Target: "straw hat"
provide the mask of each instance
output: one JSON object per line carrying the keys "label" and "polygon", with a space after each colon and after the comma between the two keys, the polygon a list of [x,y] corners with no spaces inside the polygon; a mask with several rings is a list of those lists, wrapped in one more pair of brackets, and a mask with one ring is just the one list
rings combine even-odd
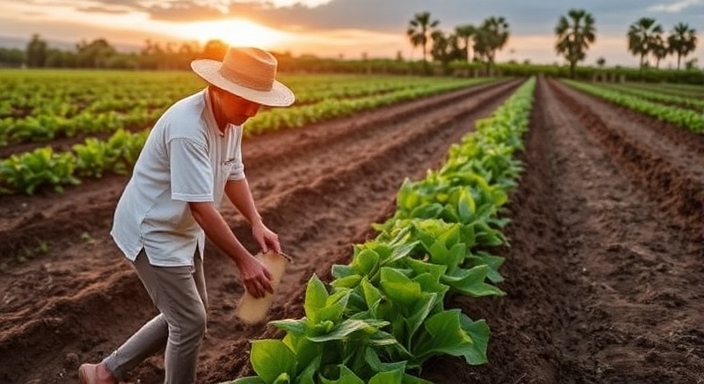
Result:
{"label": "straw hat", "polygon": [[277,70],[277,59],[268,52],[257,48],[249,47],[229,47],[222,61],[206,59],[199,59],[191,62],[191,68],[199,76],[212,85],[248,100],[264,105],[282,107],[291,105],[295,99],[293,92],[286,86],[275,79]]}

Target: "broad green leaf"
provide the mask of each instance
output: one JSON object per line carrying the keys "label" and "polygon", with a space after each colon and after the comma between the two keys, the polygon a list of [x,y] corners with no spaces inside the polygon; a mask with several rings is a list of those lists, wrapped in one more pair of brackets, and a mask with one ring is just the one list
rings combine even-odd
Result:
{"label": "broad green leaf", "polygon": [[462,313],[460,321],[463,330],[469,335],[473,342],[472,345],[465,349],[463,356],[468,364],[473,365],[487,364],[488,360],[486,355],[490,331],[489,327],[484,320],[474,321]]}
{"label": "broad green leaf", "polygon": [[287,332],[294,335],[300,336],[304,336],[306,333],[306,323],[309,321],[305,318],[296,320],[294,319],[288,319],[271,321],[267,324],[269,324]]}
{"label": "broad green leaf", "polygon": [[416,361],[420,363],[437,354],[448,354],[454,356],[463,356],[467,353],[466,348],[474,342],[461,326],[460,319],[461,312],[457,309],[440,312],[430,317],[423,323],[425,332],[421,334],[421,337],[415,345],[412,352]]}
{"label": "broad green leaf", "polygon": [[345,312],[351,291],[350,289],[344,288],[340,288],[340,290],[330,295],[327,299],[324,307],[317,310],[316,319],[318,322],[329,321],[336,323],[340,321],[344,312]]}
{"label": "broad green leaf", "polygon": [[334,264],[331,269],[332,275],[335,279],[339,279],[357,274],[354,270],[352,266],[348,265],[344,265]]}
{"label": "broad green leaf", "polygon": [[492,255],[486,252],[480,251],[475,254],[468,255],[467,259],[469,267],[485,264],[489,266],[489,271],[487,274],[487,278],[494,283],[498,283],[504,280],[503,276],[498,271],[505,261],[505,258],[498,256]]}
{"label": "broad green leaf", "polygon": [[403,259],[408,257],[409,255],[415,248],[419,243],[418,241],[414,241],[406,244],[401,244],[394,246],[388,258],[385,259],[380,263],[384,266],[393,266],[397,262]]}
{"label": "broad green leaf", "polygon": [[388,267],[383,267],[381,270],[381,279],[380,284],[387,297],[403,306],[411,306],[421,297],[421,290],[420,285],[414,282],[396,269]]}
{"label": "broad green leaf", "polygon": [[463,188],[458,204],[458,213],[461,223],[467,223],[471,221],[476,210],[476,205],[474,200],[467,190]]}
{"label": "broad green leaf", "polygon": [[441,281],[460,293],[474,297],[479,297],[493,295],[501,296],[506,294],[498,288],[489,284],[485,283],[486,278],[489,268],[487,265],[480,265],[467,270],[459,270],[453,275],[446,275],[442,277]]}
{"label": "broad green leaf", "polygon": [[377,307],[379,302],[382,298],[382,295],[378,288],[373,285],[367,280],[363,279],[361,283],[362,290],[367,307],[371,310],[373,310]]}
{"label": "broad green leaf", "polygon": [[341,288],[354,288],[359,285],[363,278],[361,275],[355,274],[343,277],[338,277],[330,283],[331,286]]}
{"label": "broad green leaf", "polygon": [[270,340],[256,340],[252,342],[252,347],[250,359],[254,370],[267,384],[272,384],[284,374],[289,377],[295,377],[296,373],[296,356],[293,351],[280,340]]}
{"label": "broad green leaf", "polygon": [[[353,333],[367,328],[374,327],[373,325],[364,320],[346,319],[328,333],[323,335],[309,336],[308,339],[315,342],[324,342],[336,340],[343,340]],[[388,322],[381,322],[382,326],[388,324]]]}
{"label": "broad green leaf", "polygon": [[378,253],[372,250],[368,249],[363,249],[358,253],[354,256],[352,264],[356,268],[358,273],[364,276],[369,276],[373,274],[378,267],[380,258]]}
{"label": "broad green leaf", "polygon": [[317,323],[321,321],[318,314],[320,310],[324,308],[327,304],[328,293],[325,286],[315,274],[309,280],[307,285],[304,306],[304,310],[306,315],[313,323]]}

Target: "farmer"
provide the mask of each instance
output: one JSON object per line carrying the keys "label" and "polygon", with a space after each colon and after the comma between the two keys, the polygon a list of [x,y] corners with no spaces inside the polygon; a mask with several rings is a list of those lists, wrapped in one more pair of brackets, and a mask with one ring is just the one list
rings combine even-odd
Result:
{"label": "farmer", "polygon": [[118,247],[132,264],[160,314],[148,322],[122,345],[98,364],[84,364],[79,367],[79,379],[82,384],[116,383],[143,360],[165,347],[165,384],[194,383],[199,349],[206,327],[207,299],[203,269],[205,235],[234,261],[246,290],[255,297],[263,297],[267,291],[272,292],[270,272],[239,242],[218,209],[224,194],[250,223],[253,236],[263,251],[281,251],[277,235],[264,224],[255,206],[244,171],[241,155],[242,124],[257,113],[261,105],[274,106],[289,106],[295,101],[292,91],[276,80],[277,60],[269,53],[256,48],[229,47],[222,62],[213,60],[196,60],[191,63],[192,70],[210,84],[205,89],[173,104],[155,124],[135,165],[132,176],[117,205],[111,234]]}

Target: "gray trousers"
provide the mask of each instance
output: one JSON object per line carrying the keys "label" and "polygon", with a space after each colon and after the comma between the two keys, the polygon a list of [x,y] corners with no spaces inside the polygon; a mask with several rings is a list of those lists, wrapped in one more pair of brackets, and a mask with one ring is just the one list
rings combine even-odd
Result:
{"label": "gray trousers", "polygon": [[138,275],[152,300],[160,312],[103,361],[108,370],[119,380],[123,380],[127,372],[136,366],[148,357],[161,351],[165,347],[164,357],[165,363],[165,384],[195,384],[198,353],[206,328],[206,319],[207,297],[201,256],[195,255],[194,267],[158,267],[150,264],[143,249],[133,263]]}

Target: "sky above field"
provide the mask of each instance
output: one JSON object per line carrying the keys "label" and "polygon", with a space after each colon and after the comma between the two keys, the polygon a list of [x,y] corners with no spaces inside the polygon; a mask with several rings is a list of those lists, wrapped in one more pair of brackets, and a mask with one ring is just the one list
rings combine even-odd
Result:
{"label": "sky above field", "polygon": [[497,56],[498,61],[516,60],[537,63],[563,62],[555,53],[554,28],[560,16],[575,8],[584,9],[596,18],[597,40],[588,53],[586,64],[593,65],[599,57],[604,57],[608,65],[637,66],[638,60],[627,52],[626,33],[629,25],[642,17],[654,18],[668,33],[677,22],[683,22],[698,30],[699,48],[688,59],[697,58],[700,66],[704,66],[704,0],[436,0],[430,1],[408,0],[193,0],[156,1],[152,0],[0,0],[0,36],[26,38],[37,32],[45,39],[73,43],[105,37],[110,43],[142,47],[147,38],[158,41],[196,40],[202,43],[210,39],[220,39],[232,44],[257,46],[278,51],[288,51],[296,55],[308,53],[323,57],[360,58],[364,56],[393,58],[400,52],[405,59],[420,59],[420,48],[412,48],[405,34],[409,22],[417,12],[427,11],[440,22],[439,27],[449,33],[458,25],[470,24],[477,25],[490,16],[502,16],[509,22],[511,35],[508,44]]}

